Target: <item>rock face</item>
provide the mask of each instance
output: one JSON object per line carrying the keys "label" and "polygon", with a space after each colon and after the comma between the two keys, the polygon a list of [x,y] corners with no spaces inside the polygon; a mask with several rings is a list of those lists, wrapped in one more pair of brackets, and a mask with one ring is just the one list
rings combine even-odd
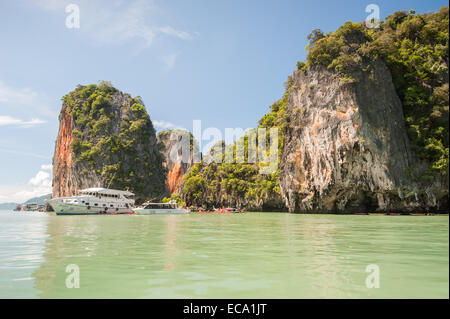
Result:
{"label": "rock face", "polygon": [[389,71],[382,61],[376,61],[354,73],[355,83],[346,83],[334,72],[322,67],[314,67],[306,71],[295,71],[286,111],[290,122],[286,130],[285,140],[280,162],[279,181],[282,195],[290,212],[329,213],[339,212],[384,211],[409,211],[423,208],[427,209],[439,206],[437,198],[443,197],[433,192],[433,185],[425,189],[413,181],[407,174],[410,169],[419,165],[414,159],[410,150],[401,103],[396,93]]}
{"label": "rock face", "polygon": [[53,160],[53,197],[70,196],[76,194],[78,190],[90,187],[108,187],[116,189],[128,189],[136,194],[137,202],[152,198],[159,198],[166,194],[164,171],[161,158],[158,150],[154,128],[142,102],[139,97],[134,98],[114,88],[106,82],[99,85],[80,86],[65,96],[59,119],[60,123]]}
{"label": "rock face", "polygon": [[193,138],[191,133],[183,130],[171,130],[158,133],[157,140],[163,161],[162,165],[166,170],[167,173],[166,178],[166,185],[171,195],[180,192],[180,186],[185,175],[193,165],[193,149],[192,144]]}

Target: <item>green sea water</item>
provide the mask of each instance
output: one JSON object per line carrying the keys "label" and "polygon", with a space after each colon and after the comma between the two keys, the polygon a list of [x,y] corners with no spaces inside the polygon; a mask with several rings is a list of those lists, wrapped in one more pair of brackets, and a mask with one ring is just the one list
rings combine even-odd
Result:
{"label": "green sea water", "polygon": [[[0,298],[449,298],[449,217],[429,216],[361,216],[335,215],[297,215],[282,213],[262,213],[167,216],[102,215],[96,216],[55,216],[55,214],[0,211]],[[67,265],[76,265],[79,270],[80,288],[67,288],[66,279],[74,273],[66,272]],[[365,270],[369,264],[379,268],[379,288],[367,288],[366,277],[376,274]]]}

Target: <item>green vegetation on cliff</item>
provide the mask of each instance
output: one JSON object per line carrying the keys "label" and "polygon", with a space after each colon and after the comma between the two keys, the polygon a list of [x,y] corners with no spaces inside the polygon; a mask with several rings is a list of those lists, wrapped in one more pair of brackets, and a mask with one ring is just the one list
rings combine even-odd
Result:
{"label": "green vegetation on cliff", "polygon": [[365,62],[381,58],[386,64],[390,70],[397,93],[402,103],[408,133],[415,155],[429,163],[428,176],[438,173],[442,175],[448,175],[449,156],[448,132],[449,90],[448,78],[449,50],[449,7],[442,7],[437,13],[417,14],[412,10],[410,12],[400,11],[388,16],[385,21],[381,23],[379,28],[367,28],[364,24],[348,22],[334,32],[325,35],[319,30],[314,30],[308,38],[310,42],[306,63],[300,62],[296,66],[302,70],[319,65],[335,70],[342,75],[342,81],[351,83],[356,80],[352,77],[353,70],[362,68]]}
{"label": "green vegetation on cliff", "polygon": [[[229,206],[244,207],[251,210],[285,210],[281,197],[278,182],[278,169],[270,174],[260,174],[260,168],[265,165],[259,161],[250,164],[248,160],[249,152],[249,135],[254,134],[254,129],[232,145],[225,146],[222,141],[212,148],[217,151],[221,148],[220,161],[207,163],[203,161],[193,166],[185,177],[181,195],[188,205],[211,207]],[[286,91],[282,98],[270,106],[271,112],[263,116],[259,122],[258,128],[267,128],[267,135],[266,140],[270,141],[269,128],[278,127],[278,157],[280,156],[283,145],[284,133],[287,121],[285,112],[290,84],[289,79],[286,85]],[[231,163],[225,163],[225,149],[232,149],[233,159]],[[239,162],[237,153],[238,145],[242,145],[244,151],[243,156],[244,162]],[[258,152],[257,144],[254,151]]]}
{"label": "green vegetation on cliff", "polygon": [[182,193],[183,198],[187,203],[191,205],[211,207],[229,206],[244,207],[248,209],[274,209],[283,207],[284,206],[273,196],[280,193],[277,178],[278,174],[260,175],[258,165],[245,163],[213,163],[208,164],[202,163],[194,165],[186,176]]}
{"label": "green vegetation on cliff", "polygon": [[155,131],[140,97],[134,98],[127,94],[122,93],[107,82],[100,82],[99,85],[92,84],[87,86],[80,85],[73,91],[63,97],[65,112],[71,115],[73,124],[72,131],[73,140],[71,145],[76,165],[81,169],[80,175],[87,174],[90,169],[104,181],[105,187],[110,183],[110,188],[123,189],[128,188],[137,194],[137,200],[143,200],[149,197],[158,197],[164,193],[164,174],[161,164],[161,159],[156,144]]}

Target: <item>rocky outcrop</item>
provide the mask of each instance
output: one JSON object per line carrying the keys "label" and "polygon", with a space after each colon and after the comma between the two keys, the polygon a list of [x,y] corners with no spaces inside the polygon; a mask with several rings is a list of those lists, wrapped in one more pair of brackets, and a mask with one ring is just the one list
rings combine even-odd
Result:
{"label": "rocky outcrop", "polygon": [[163,131],[158,133],[157,140],[163,161],[162,165],[166,170],[167,174],[166,177],[166,185],[170,193],[170,194],[179,193],[181,184],[184,176],[189,170],[193,164],[193,137],[191,133],[184,130],[175,129],[173,130]]}
{"label": "rocky outcrop", "polygon": [[59,119],[60,123],[53,160],[53,197],[70,196],[75,194],[81,189],[91,187],[108,187],[118,189],[128,189],[136,194],[137,202],[152,198],[160,198],[166,194],[165,180],[161,157],[158,150],[154,128],[141,99],[121,92],[113,87],[108,83],[104,82],[99,85],[80,86],[65,96]]}
{"label": "rocky outcrop", "polygon": [[382,61],[376,60],[354,72],[354,83],[348,83],[335,72],[323,67],[313,67],[304,71],[298,70],[294,73],[286,110],[289,123],[286,129],[283,151],[281,155],[279,181],[282,195],[290,212],[327,213],[373,211],[411,211],[421,209],[438,209],[442,204],[443,197],[442,184],[421,185],[410,176],[411,169],[421,169],[411,152],[405,127],[402,106],[393,85],[390,72]]}

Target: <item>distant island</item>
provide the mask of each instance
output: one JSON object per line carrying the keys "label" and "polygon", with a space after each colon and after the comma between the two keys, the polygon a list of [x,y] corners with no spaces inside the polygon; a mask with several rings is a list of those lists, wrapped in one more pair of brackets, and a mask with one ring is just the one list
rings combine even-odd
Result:
{"label": "distant island", "polygon": [[51,198],[52,194],[48,194],[32,198],[22,203],[12,203],[14,202],[8,203],[0,203],[0,210],[12,210],[17,208],[17,206],[25,206],[31,204],[42,205],[46,205],[45,200]]}
{"label": "distant island", "polygon": [[334,32],[326,34],[317,29],[310,34],[306,62],[297,62],[297,68],[285,83],[285,92],[281,99],[270,106],[270,111],[258,121],[258,128],[278,128],[278,169],[271,174],[260,174],[261,163],[237,163],[236,158],[230,163],[211,160],[217,151],[236,147],[236,143],[243,143],[248,160],[248,135],[232,145],[216,144],[200,163],[184,162],[168,157],[172,150],[177,147],[177,136],[192,133],[180,131],[163,131],[157,135],[141,98],[120,91],[107,81],[80,87],[64,96],[53,160],[53,196],[72,196],[80,189],[108,184],[115,189],[128,189],[137,195],[137,202],[174,199],[183,205],[199,208],[230,206],[253,211],[288,211],[294,213],[323,213],[448,211],[449,152],[448,147],[449,69],[449,7],[445,6],[435,13],[417,14],[412,10],[395,12],[380,23],[379,28],[370,28],[364,23],[347,22]]}

